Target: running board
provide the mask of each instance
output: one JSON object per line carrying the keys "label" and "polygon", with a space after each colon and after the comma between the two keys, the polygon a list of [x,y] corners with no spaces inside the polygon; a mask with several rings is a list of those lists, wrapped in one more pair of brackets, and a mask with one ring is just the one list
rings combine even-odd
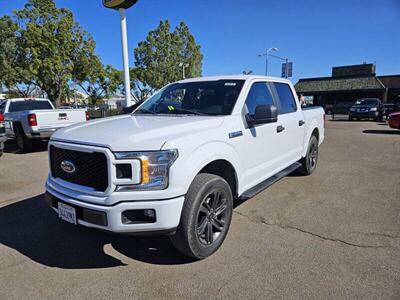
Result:
{"label": "running board", "polygon": [[244,192],[240,198],[241,200],[245,200],[249,199],[253,197],[264,190],[284,177],[285,177],[302,166],[302,164],[298,162],[297,162],[293,164],[274,175],[253,187],[248,190]]}

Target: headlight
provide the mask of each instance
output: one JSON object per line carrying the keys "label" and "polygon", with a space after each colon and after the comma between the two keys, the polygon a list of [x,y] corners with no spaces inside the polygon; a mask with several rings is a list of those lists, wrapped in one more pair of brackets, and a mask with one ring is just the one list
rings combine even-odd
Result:
{"label": "headlight", "polygon": [[161,190],[168,187],[169,175],[169,169],[178,156],[178,149],[172,149],[170,150],[166,150],[142,152],[118,152],[114,153],[117,160],[130,159],[137,159],[141,161],[141,182],[140,184],[125,186],[120,186],[118,190],[157,190]]}
{"label": "headlight", "polygon": [[372,111],[377,111],[377,108],[375,107],[373,107],[368,110]]}

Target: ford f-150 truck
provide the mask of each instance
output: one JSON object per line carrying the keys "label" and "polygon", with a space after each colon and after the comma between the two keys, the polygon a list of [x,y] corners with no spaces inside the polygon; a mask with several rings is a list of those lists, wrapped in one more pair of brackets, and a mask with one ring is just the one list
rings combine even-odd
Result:
{"label": "ford f-150 truck", "polygon": [[170,84],[156,93],[135,110],[132,114],[91,121],[59,130],[51,138],[49,144],[50,170],[46,184],[46,201],[61,219],[73,223],[118,233],[143,234],[169,234],[175,247],[186,255],[199,259],[209,256],[218,249],[226,237],[231,222],[234,199],[250,198],[280,178],[297,168],[304,174],[311,174],[316,169],[319,145],[324,141],[324,110],[319,107],[302,110],[293,86],[288,80],[261,76],[238,75],[189,79]]}
{"label": "ford f-150 truck", "polygon": [[89,116],[88,112],[84,109],[55,109],[52,103],[48,99],[30,98],[17,98],[6,100],[0,104],[0,112],[3,112],[5,118],[6,134],[9,139],[16,138],[19,150],[27,153],[32,150],[33,142],[43,139],[48,139],[56,130],[70,125],[88,120]]}

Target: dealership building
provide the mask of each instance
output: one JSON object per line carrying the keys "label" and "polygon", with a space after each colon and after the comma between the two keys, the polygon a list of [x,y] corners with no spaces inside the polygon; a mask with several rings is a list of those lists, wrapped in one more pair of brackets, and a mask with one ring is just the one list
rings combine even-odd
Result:
{"label": "dealership building", "polygon": [[295,86],[297,92],[313,100],[314,105],[333,105],[342,102],[354,102],[358,99],[365,98],[378,98],[385,102],[392,102],[400,93],[400,74],[394,75],[377,76],[375,70],[377,69],[375,64],[364,64],[357,65],[332,67],[332,76],[328,77],[310,78],[300,79]]}

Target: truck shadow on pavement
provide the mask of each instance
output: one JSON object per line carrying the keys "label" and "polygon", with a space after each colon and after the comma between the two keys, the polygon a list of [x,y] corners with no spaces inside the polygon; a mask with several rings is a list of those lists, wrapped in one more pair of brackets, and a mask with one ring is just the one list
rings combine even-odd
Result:
{"label": "truck shadow on pavement", "polygon": [[[4,151],[5,153],[18,154],[25,154],[27,153],[20,152],[16,143],[17,142],[12,141],[8,141],[5,143],[5,147]],[[36,143],[31,153],[46,151],[47,151],[47,143],[45,142],[39,142],[41,143]]]}
{"label": "truck shadow on pavement", "polygon": [[395,135],[400,135],[400,130],[375,130],[369,129],[371,130],[364,130],[361,132],[368,134],[378,134]]}
{"label": "truck shadow on pavement", "polygon": [[[152,264],[166,265],[183,264],[194,262],[195,261],[182,255],[174,249],[168,237],[142,237],[123,235],[113,235],[95,230],[69,224],[59,220],[55,213],[49,208],[45,202],[43,193],[42,194],[0,208],[0,243],[17,251],[36,262],[47,266],[68,269],[108,268],[126,265],[128,258]],[[103,250],[109,243],[116,252],[110,255]],[[122,255],[124,262],[118,258]]]}

